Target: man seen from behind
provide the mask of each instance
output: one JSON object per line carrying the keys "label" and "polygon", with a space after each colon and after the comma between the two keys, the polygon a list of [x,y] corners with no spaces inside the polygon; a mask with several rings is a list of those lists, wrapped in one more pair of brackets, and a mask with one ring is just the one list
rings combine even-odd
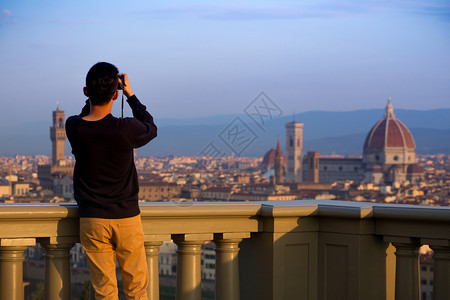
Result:
{"label": "man seen from behind", "polygon": [[[92,285],[95,291],[96,299],[118,299],[118,291],[115,267],[115,256],[119,264],[123,281],[123,290],[127,299],[147,299],[148,276],[144,244],[144,239],[138,203],[138,180],[134,160],[133,150],[144,145],[157,136],[157,129],[152,117],[131,90],[127,74],[121,72],[112,64],[101,62],[94,65],[86,75],[86,86],[83,90],[88,99],[80,115],[69,117],[66,122],[66,133],[76,160],[73,179],[74,196],[79,208],[80,224],[80,240],[87,257]],[[132,111],[134,118],[116,118],[111,113],[112,105],[119,95],[118,85],[123,85],[123,92]]]}

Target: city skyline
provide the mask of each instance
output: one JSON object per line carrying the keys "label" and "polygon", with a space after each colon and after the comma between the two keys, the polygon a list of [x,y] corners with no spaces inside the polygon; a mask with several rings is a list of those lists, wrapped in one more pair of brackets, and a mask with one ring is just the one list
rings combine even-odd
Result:
{"label": "city skyline", "polygon": [[[140,1],[124,4],[117,1],[78,1],[74,3],[19,1],[3,1],[0,10],[1,81],[5,87],[1,103],[5,115],[0,122],[0,128],[30,122],[46,120],[48,112],[54,109],[58,100],[67,116],[78,113],[85,99],[81,91],[86,72],[91,65],[101,60],[110,61],[129,74],[134,91],[150,109],[155,118],[186,118],[216,115],[239,114],[262,91],[266,92],[286,114],[316,110],[337,111],[383,108],[390,95],[396,108],[422,110],[450,107],[448,99],[450,88],[448,84],[450,64],[450,6],[444,1],[397,1],[388,3],[348,1],[320,1],[296,3],[288,1],[250,1],[235,3],[204,1],[189,2],[151,3]],[[119,116],[120,105],[116,104],[113,113]]]}
{"label": "city skyline", "polygon": [[[172,119],[160,120],[158,128],[159,134],[153,145],[137,149],[142,156],[154,156],[161,157],[169,155],[202,155],[219,156],[233,153],[240,156],[259,157],[275,146],[277,137],[281,138],[283,150],[285,147],[285,140],[284,131],[285,123],[295,120],[304,124],[305,128],[304,135],[305,143],[304,152],[313,151],[318,151],[322,154],[360,155],[365,138],[370,129],[385,113],[384,109],[376,110],[360,110],[349,112],[309,112],[291,115],[256,117],[252,118],[245,114],[184,120],[180,119]],[[416,152],[424,154],[450,153],[450,125],[448,121],[450,114],[450,109],[420,111],[396,109],[394,105],[395,114],[406,124],[413,134],[416,144]],[[0,131],[0,139],[9,142],[1,144],[0,155],[31,155],[50,154],[52,150],[49,137],[49,129],[52,119],[50,111],[45,121],[10,128]],[[243,128],[247,128],[249,141],[236,148],[232,149],[228,143],[227,131],[232,134],[236,124]],[[66,140],[66,156],[71,156],[69,144]],[[265,122],[262,128],[257,124],[262,125],[261,121]]]}

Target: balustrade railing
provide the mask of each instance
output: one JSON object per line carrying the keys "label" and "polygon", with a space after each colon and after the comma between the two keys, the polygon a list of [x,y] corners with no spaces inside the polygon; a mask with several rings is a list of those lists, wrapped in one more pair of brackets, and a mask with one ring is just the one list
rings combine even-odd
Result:
{"label": "balustrade railing", "polygon": [[[201,300],[201,247],[205,241],[214,241],[216,246],[216,281],[215,296],[217,300],[288,299],[420,299],[419,260],[418,248],[422,245],[429,245],[434,252],[434,299],[450,299],[450,207],[409,206],[337,201],[301,200],[297,201],[224,203],[141,203],[141,212],[150,281],[148,288],[150,300],[159,299],[158,248],[164,241],[173,240],[178,247],[176,294],[178,300]],[[71,204],[21,205],[0,205],[0,299],[23,300],[23,251],[39,242],[45,249],[45,299],[70,299],[70,249],[78,240],[78,219],[76,206]]]}

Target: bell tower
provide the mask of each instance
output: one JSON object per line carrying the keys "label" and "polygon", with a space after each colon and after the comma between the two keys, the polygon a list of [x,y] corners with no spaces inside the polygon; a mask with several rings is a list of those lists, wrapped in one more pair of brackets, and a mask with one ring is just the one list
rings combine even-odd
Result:
{"label": "bell tower", "polygon": [[66,161],[65,160],[65,141],[66,137],[65,130],[65,113],[60,109],[59,100],[57,103],[57,109],[53,113],[53,125],[50,129],[50,138],[52,142],[52,167],[59,166],[64,166]]}
{"label": "bell tower", "polygon": [[286,176],[286,182],[295,182],[297,183],[302,181],[303,161],[302,151],[303,145],[303,123],[298,123],[300,122],[293,121],[285,124],[286,130],[286,154],[287,162],[286,169],[287,169]]}

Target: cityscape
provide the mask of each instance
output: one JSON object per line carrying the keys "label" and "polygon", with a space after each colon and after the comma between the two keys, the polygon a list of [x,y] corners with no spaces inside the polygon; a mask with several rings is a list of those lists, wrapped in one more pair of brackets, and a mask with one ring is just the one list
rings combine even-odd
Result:
{"label": "cityscape", "polygon": [[[130,248],[140,242],[141,257],[131,277],[148,272],[148,284],[138,279],[149,300],[290,300],[294,299],[429,300],[450,300],[450,5],[448,0],[379,1],[337,0],[145,1],[25,1],[3,0],[0,6],[0,81],[2,85],[0,135],[0,300],[94,300],[97,280],[80,240],[87,237],[82,217],[117,217],[118,234],[107,241],[116,262],[118,300],[125,300],[129,289],[126,263],[121,262],[121,243]],[[118,90],[97,117],[135,117],[137,106],[146,116],[145,128],[134,119],[135,127],[126,126],[131,137],[147,129],[146,140],[135,144],[119,129],[112,135],[101,134],[103,153],[76,146],[85,138],[98,147],[96,129],[74,134],[74,119],[87,113],[86,98],[96,101],[89,89],[90,67],[106,62],[114,65],[112,90],[116,90],[116,73],[121,78]],[[87,213],[75,201],[74,192],[90,198],[103,197],[89,205],[91,212],[110,207],[114,214]],[[123,218],[141,213],[133,227],[122,226]],[[115,158],[125,154],[129,168],[110,163]],[[96,265],[115,269],[110,256],[109,262]],[[131,178],[132,185],[119,183]],[[119,176],[125,168],[130,176]]]}
{"label": "cityscape", "polygon": [[[215,151],[209,153],[215,155],[152,157],[139,157],[139,151],[135,151],[135,163],[139,178],[139,202],[157,202],[178,204],[216,202],[250,202],[308,200],[312,199],[435,206],[450,206],[450,154],[416,154],[414,139],[406,126],[395,116],[393,106],[389,97],[384,114],[368,133],[365,141],[363,154],[348,156],[336,154],[326,155],[310,151],[303,153],[303,123],[294,121],[285,124],[286,144],[283,151],[279,138],[274,138],[274,148],[268,150],[260,157],[227,156]],[[22,203],[74,203],[72,177],[74,158],[65,156],[65,115],[58,105],[53,114],[53,124],[50,128],[52,155],[21,155],[0,157],[0,201],[5,204]],[[43,259],[45,251],[39,244],[25,251],[24,275],[31,287],[25,289],[27,297],[39,292],[39,284],[43,279]],[[159,273],[168,296],[175,286],[176,264],[176,245],[166,240],[159,249]],[[78,286],[76,299],[85,299],[89,275],[84,251],[79,243],[71,249],[72,284]],[[202,246],[202,276],[204,293],[214,295],[215,259],[214,243],[208,242]],[[421,251],[421,271],[428,279],[421,280],[422,300],[431,297],[433,259],[429,248],[424,246]]]}
{"label": "cityscape", "polygon": [[[236,155],[227,156],[219,152],[208,152],[214,155],[150,157],[139,157],[139,150],[135,150],[135,164],[138,172],[140,189],[139,200],[143,202],[260,201],[275,200],[322,199],[441,206],[449,206],[449,178],[450,154],[416,154],[414,138],[406,126],[395,116],[393,106],[389,97],[385,113],[367,134],[362,155],[322,155],[317,152],[309,151],[303,154],[303,123],[294,121],[286,123],[286,142],[284,153],[279,138],[274,137],[274,148],[265,150],[261,157],[243,157]],[[72,177],[74,162],[73,156],[65,157],[65,132],[64,125],[65,115],[59,106],[53,113],[53,125],[50,129],[52,156],[45,155],[0,157],[1,174],[0,197],[1,203],[55,203],[74,202],[73,196]],[[233,142],[239,141],[239,137],[234,137]],[[237,130],[230,127],[229,132]]]}

